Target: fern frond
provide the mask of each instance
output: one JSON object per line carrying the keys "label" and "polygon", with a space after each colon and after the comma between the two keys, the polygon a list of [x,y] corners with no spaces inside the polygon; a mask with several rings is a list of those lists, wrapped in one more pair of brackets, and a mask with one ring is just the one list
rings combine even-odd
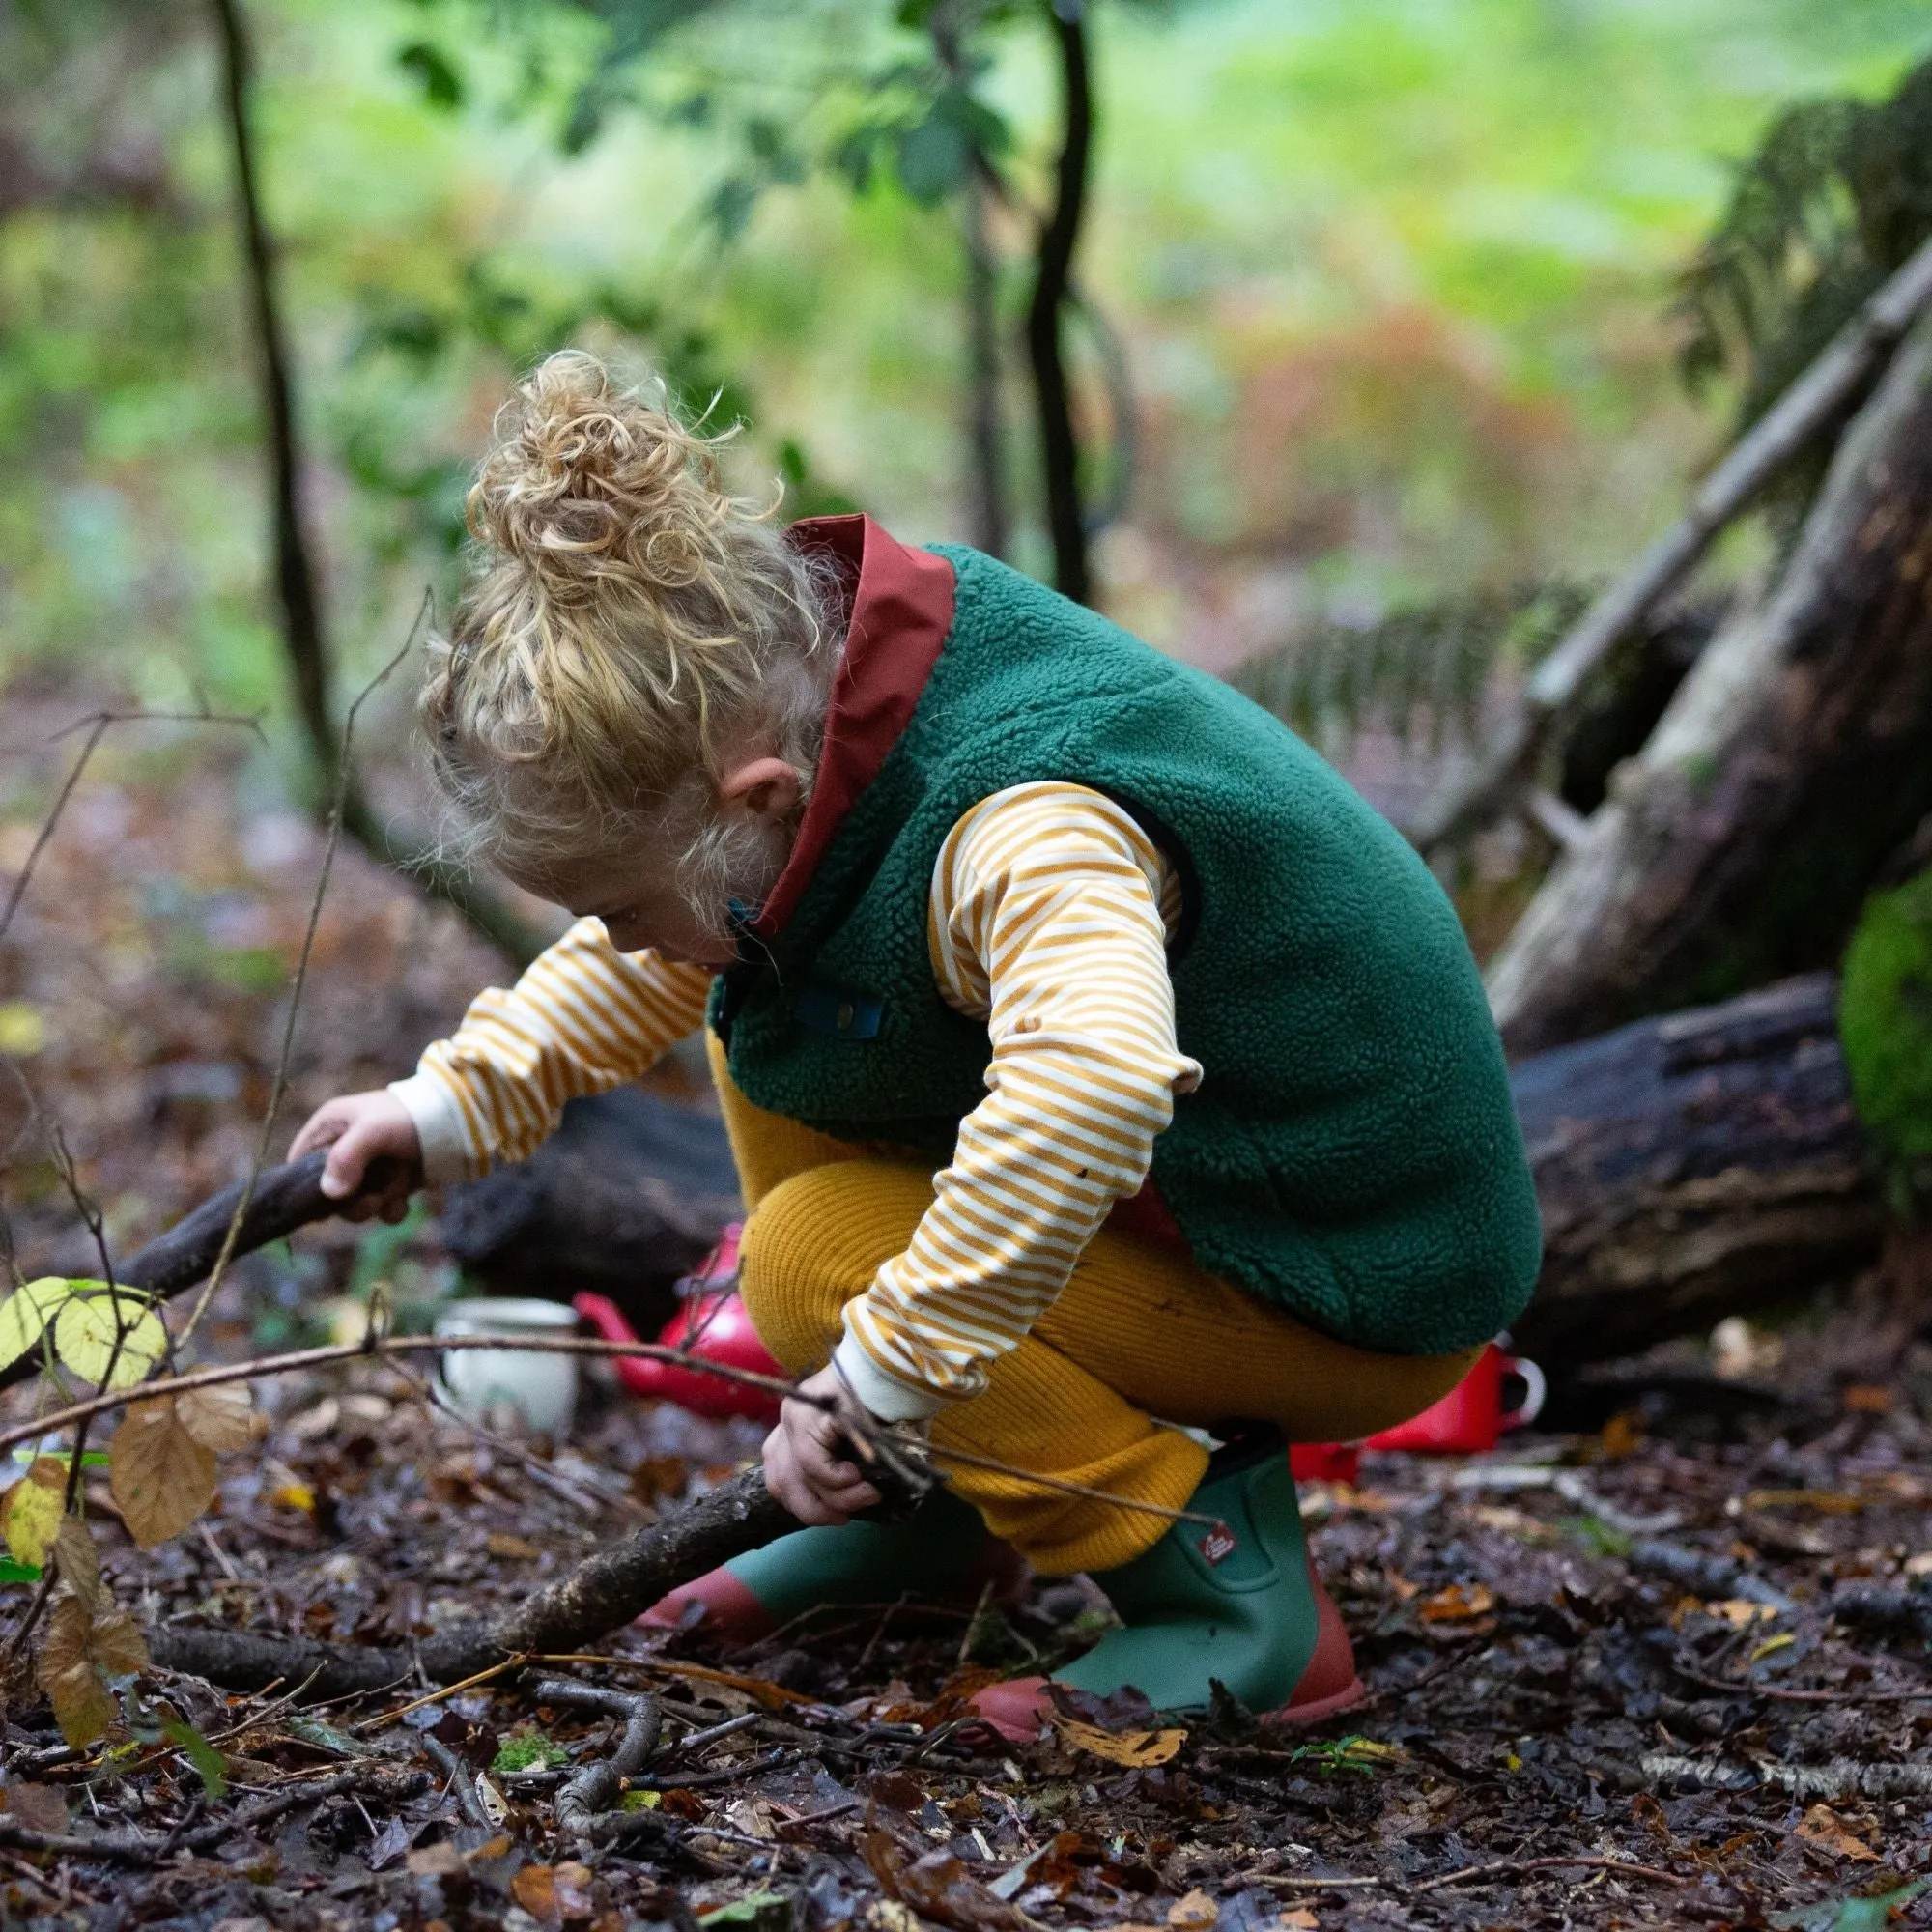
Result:
{"label": "fern frond", "polygon": [[1531,665],[1551,647],[1587,606],[1591,592],[1585,586],[1562,581],[1470,593],[1426,605],[1398,608],[1372,624],[1354,625],[1327,619],[1244,663],[1232,676],[1233,685],[1323,749],[1344,748],[1366,724],[1377,722],[1406,741],[1423,732],[1433,750],[1451,732],[1471,736],[1483,696],[1499,665]]}

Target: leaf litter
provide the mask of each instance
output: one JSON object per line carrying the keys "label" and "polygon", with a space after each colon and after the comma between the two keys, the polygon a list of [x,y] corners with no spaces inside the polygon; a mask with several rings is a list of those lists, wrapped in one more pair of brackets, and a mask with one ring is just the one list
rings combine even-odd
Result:
{"label": "leaf litter", "polygon": [[[77,1520],[45,1519],[69,1482],[64,1459],[19,1463],[0,1515],[15,1569],[54,1568],[32,1673],[5,1660],[0,1900],[8,1923],[84,1927],[480,1929],[751,1926],[757,1932],[1011,1932],[1030,1926],[1292,1932],[1313,1927],[1932,1925],[1932,1793],[1912,1778],[1932,1756],[1932,1350],[1914,1342],[1874,1366],[1849,1315],[1753,1406],[1635,1393],[1596,1430],[1522,1438],[1466,1465],[1372,1457],[1360,1487],[1307,1486],[1311,1548],[1354,1636],[1369,1701],[1301,1733],[1274,1729],[1223,1696],[1210,1713],[1166,1723],[1134,1700],[1068,1700],[1037,1745],[1010,1747],[969,1720],[972,1688],[1075,1653],[1103,1624],[1091,1590],[1040,1578],[1012,1605],[850,1605],[734,1652],[695,1632],[616,1634],[603,1662],[550,1661],[544,1670],[659,1699],[660,1745],[590,1839],[556,1830],[560,1786],[616,1752],[621,1717],[540,1702],[515,1674],[432,1695],[418,1683],[327,1709],[303,1709],[298,1681],[244,1697],[149,1668],[142,1632],[164,1622],[398,1646],[518,1598],[639,1519],[708,1487],[755,1450],[758,1431],[635,1403],[594,1372],[568,1445],[492,1443],[424,1406],[413,1386],[375,1362],[264,1386],[132,1406],[104,1483],[89,1456]],[[0,1002],[32,1017],[7,1036],[46,1117],[59,1121],[124,1253],[245,1168],[268,1089],[319,839],[301,820],[243,818],[226,752],[190,745],[159,757],[108,748],[0,950]],[[321,927],[284,1129],[328,1094],[394,1076],[499,968],[451,917],[347,851]],[[237,1359],[311,1334],[312,1310],[387,1280],[400,1309],[456,1285],[432,1216],[396,1237],[331,1224],[234,1268],[197,1343]],[[24,1122],[8,1118],[0,1143],[28,1134],[6,1178],[18,1279],[91,1277],[98,1265]],[[63,1340],[52,1290],[0,1309],[0,1353]],[[0,1592],[0,1621],[18,1623],[45,1577]],[[0,861],[33,811],[0,796]]]}

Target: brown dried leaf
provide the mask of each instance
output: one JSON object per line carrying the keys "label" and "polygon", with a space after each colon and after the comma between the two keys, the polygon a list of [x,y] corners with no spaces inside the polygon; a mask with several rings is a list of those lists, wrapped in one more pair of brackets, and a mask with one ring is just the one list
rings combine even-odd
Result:
{"label": "brown dried leaf", "polygon": [[510,1890],[513,1902],[547,1929],[560,1926],[561,1917],[556,1896],[555,1874],[553,1866],[532,1864],[522,1867],[510,1879]]}
{"label": "brown dried leaf", "polygon": [[70,1818],[65,1796],[55,1787],[17,1780],[7,1784],[1,1794],[10,1813],[28,1829],[52,1834],[63,1834],[69,1830]]}
{"label": "brown dried leaf", "polygon": [[106,1605],[99,1550],[83,1520],[70,1515],[62,1520],[53,1545],[53,1552],[60,1578],[92,1615],[99,1615]]}
{"label": "brown dried leaf", "polygon": [[175,1403],[163,1398],[130,1405],[111,1444],[110,1491],[135,1542],[145,1550],[168,1540],[200,1517],[213,1496],[217,1472],[214,1453],[193,1437],[178,1417]]}
{"label": "brown dried leaf", "polygon": [[1878,1861],[1880,1855],[1852,1833],[1842,1819],[1827,1804],[1820,1803],[1809,1807],[1796,1829],[1796,1835],[1833,1855],[1860,1861]]}
{"label": "brown dried leaf", "polygon": [[245,1382],[232,1382],[185,1392],[175,1398],[176,1417],[191,1438],[209,1451],[220,1454],[248,1448],[266,1433],[266,1419],[255,1410],[250,1390]]}
{"label": "brown dried leaf", "polygon": [[876,1829],[866,1832],[861,1841],[862,1853],[884,1891],[923,1918],[961,1932],[1020,1932],[1027,1922],[1021,1913],[969,1874],[961,1861],[946,1850],[937,1850],[908,1863],[904,1851],[888,1833]]}
{"label": "brown dried leaf", "polygon": [[76,1749],[102,1737],[114,1716],[114,1706],[90,1656],[93,1620],[84,1605],[74,1597],[63,1597],[53,1607],[37,1672],[66,1742]]}
{"label": "brown dried leaf", "polygon": [[0,1497],[0,1529],[10,1553],[20,1562],[43,1568],[61,1526],[68,1477],[67,1466],[50,1458],[36,1458],[25,1475]]}
{"label": "brown dried leaf", "polygon": [[1220,1914],[1218,1902],[1203,1889],[1195,1888],[1168,1909],[1167,1922],[1172,1932],[1208,1932],[1217,1923]]}
{"label": "brown dried leaf", "polygon": [[1304,1905],[1280,1913],[1276,1923],[1287,1932],[1315,1932],[1321,1923],[1313,1910]]}
{"label": "brown dried leaf", "polygon": [[1075,1720],[1060,1718],[1055,1726],[1065,1745],[1112,1763],[1131,1768],[1145,1768],[1163,1764],[1175,1757],[1188,1735],[1183,1728],[1111,1732]]}
{"label": "brown dried leaf", "polygon": [[1486,1615],[1495,1607],[1494,1595],[1487,1586],[1477,1583],[1470,1585],[1453,1584],[1424,1599],[1417,1606],[1422,1619],[1428,1623],[1465,1621]]}
{"label": "brown dried leaf", "polygon": [[144,1635],[128,1612],[116,1609],[95,1618],[89,1645],[91,1657],[110,1677],[132,1675],[149,1667],[150,1658]]}

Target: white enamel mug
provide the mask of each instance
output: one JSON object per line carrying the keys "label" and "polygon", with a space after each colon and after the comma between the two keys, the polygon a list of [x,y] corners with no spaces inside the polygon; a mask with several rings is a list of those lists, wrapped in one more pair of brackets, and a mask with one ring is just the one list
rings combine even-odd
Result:
{"label": "white enamel mug", "polygon": [[[440,1359],[439,1378],[442,1395],[452,1408],[472,1422],[486,1423],[492,1411],[507,1406],[517,1411],[526,1431],[560,1441],[569,1434],[578,1390],[578,1361],[569,1354],[476,1348],[446,1351]],[[570,1305],[538,1298],[480,1297],[452,1302],[440,1312],[434,1326],[437,1337],[565,1335],[575,1331],[579,1317]]]}

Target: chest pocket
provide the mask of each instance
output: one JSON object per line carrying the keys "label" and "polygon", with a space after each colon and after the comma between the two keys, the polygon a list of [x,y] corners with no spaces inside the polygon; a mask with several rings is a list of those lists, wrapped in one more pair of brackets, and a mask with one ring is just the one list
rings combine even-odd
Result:
{"label": "chest pocket", "polygon": [[869,1041],[878,1037],[883,1025],[884,1001],[822,982],[810,982],[792,996],[791,1012],[797,1023],[816,1034],[839,1040]]}

